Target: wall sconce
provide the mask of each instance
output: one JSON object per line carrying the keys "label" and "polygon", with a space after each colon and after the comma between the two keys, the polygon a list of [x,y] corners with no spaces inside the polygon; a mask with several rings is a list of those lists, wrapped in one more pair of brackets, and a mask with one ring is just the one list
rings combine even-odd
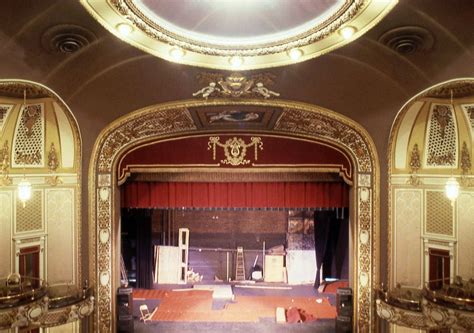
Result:
{"label": "wall sconce", "polygon": [[23,177],[23,178],[18,185],[18,197],[19,199],[22,203],[24,208],[27,200],[31,199],[32,193],[32,187],[31,182],[27,181],[26,177]]}

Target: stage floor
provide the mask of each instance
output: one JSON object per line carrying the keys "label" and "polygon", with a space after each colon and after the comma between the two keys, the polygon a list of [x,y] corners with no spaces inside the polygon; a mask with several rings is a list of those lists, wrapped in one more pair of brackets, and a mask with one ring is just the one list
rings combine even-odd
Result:
{"label": "stage floor", "polygon": [[[213,290],[206,290],[210,286],[201,286],[193,290],[191,285],[161,285],[152,290],[135,289],[133,293],[135,317],[139,317],[139,306],[146,303],[149,309],[153,312],[152,321],[143,327],[144,331],[150,326],[167,326],[161,331],[172,332],[168,326],[176,326],[176,332],[185,332],[188,328],[194,332],[198,331],[221,332],[281,332],[319,332],[316,327],[325,328],[320,332],[331,332],[334,328],[334,320],[336,316],[335,295],[331,293],[318,293],[311,285],[295,286],[289,286],[285,284],[270,284],[260,283],[253,285],[248,285],[216,283],[212,289],[219,291],[219,295],[223,295],[220,291],[226,290],[225,297],[213,297]],[[310,317],[314,316],[315,320],[297,324],[277,324],[275,320],[275,312],[277,307],[282,307],[286,309],[293,307],[300,309]],[[135,325],[141,327],[140,322]],[[202,326],[198,329],[195,325]],[[267,285],[272,289],[266,289]],[[208,329],[208,325],[214,327]],[[229,296],[233,294],[233,298]]]}

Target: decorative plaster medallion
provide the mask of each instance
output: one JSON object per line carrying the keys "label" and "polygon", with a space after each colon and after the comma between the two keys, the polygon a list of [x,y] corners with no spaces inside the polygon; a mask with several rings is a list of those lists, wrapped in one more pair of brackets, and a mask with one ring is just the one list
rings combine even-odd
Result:
{"label": "decorative plaster medallion", "polygon": [[111,175],[109,174],[99,174],[98,177],[98,185],[99,187],[103,187],[110,186],[111,184]]}
{"label": "decorative plaster medallion", "polygon": [[101,229],[99,233],[100,242],[103,244],[106,244],[109,240],[110,234],[108,230],[106,229]]}
{"label": "decorative plaster medallion", "polygon": [[368,188],[364,187],[360,188],[360,195],[361,199],[363,202],[367,202],[369,199],[370,192]]}
{"label": "decorative plaster medallion", "polygon": [[360,240],[361,244],[368,244],[369,239],[369,237],[370,239],[369,234],[367,230],[362,230],[360,233]]}
{"label": "decorative plaster medallion", "polygon": [[108,187],[101,187],[99,191],[99,195],[101,200],[103,201],[107,201],[109,199],[109,195],[110,191]]}
{"label": "decorative plaster medallion", "polygon": [[371,187],[371,175],[369,174],[359,174],[358,176],[359,182],[359,186],[362,187]]}
{"label": "decorative plaster medallion", "polygon": [[360,275],[360,279],[359,281],[361,286],[366,287],[368,286],[369,278],[367,273],[363,272]]}
{"label": "decorative plaster medallion", "polygon": [[110,276],[108,272],[101,272],[100,277],[100,282],[102,286],[107,286],[109,282],[110,278]]}

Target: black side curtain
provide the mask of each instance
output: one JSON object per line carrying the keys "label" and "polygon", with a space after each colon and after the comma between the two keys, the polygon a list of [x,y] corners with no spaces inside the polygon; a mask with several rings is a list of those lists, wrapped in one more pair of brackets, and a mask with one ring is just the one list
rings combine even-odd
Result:
{"label": "black side curtain", "polygon": [[317,288],[320,286],[321,268],[323,272],[323,279],[327,278],[348,279],[348,232],[349,224],[347,208],[340,209],[316,210],[314,213],[314,227],[315,249],[316,254],[317,268],[314,287]]}
{"label": "black side curtain", "polygon": [[129,249],[128,256],[135,257],[136,259],[136,287],[139,288],[151,289],[153,286],[152,272],[153,266],[152,230],[152,218],[150,212],[146,210],[134,210],[131,212],[126,212],[122,211],[122,216],[123,222],[122,227],[122,231],[127,230],[128,236],[135,245]]}

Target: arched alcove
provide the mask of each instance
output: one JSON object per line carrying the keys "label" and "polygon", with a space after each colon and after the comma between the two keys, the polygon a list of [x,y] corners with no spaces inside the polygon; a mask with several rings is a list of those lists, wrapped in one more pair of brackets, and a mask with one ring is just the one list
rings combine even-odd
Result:
{"label": "arched alcove", "polygon": [[[394,288],[398,285],[409,288],[422,289],[426,287],[437,289],[437,283],[443,284],[452,282],[455,276],[460,276],[467,280],[471,278],[474,266],[470,254],[474,249],[473,245],[474,225],[472,221],[474,202],[474,179],[471,172],[471,164],[473,153],[474,123],[474,78],[461,78],[440,83],[425,90],[413,97],[402,107],[394,121],[391,132],[388,151],[389,173],[389,209],[388,282],[390,288]],[[418,318],[407,313],[388,313],[383,317],[390,322],[397,322],[401,325],[425,329],[434,324],[425,318],[424,311],[418,314]],[[452,201],[445,195],[445,185],[450,177],[455,178],[460,185],[458,198]],[[407,327],[401,327],[397,331],[405,331]],[[434,264],[439,262],[440,269]],[[393,326],[396,332],[398,326]],[[452,320],[446,318],[445,322]]]}
{"label": "arched alcove", "polygon": [[[123,153],[147,143],[165,141],[171,138],[192,136],[205,134],[212,137],[220,133],[244,133],[236,127],[213,125],[202,116],[203,110],[216,108],[217,114],[226,108],[256,108],[245,112],[262,113],[261,122],[257,122],[254,128],[245,130],[247,134],[254,133],[296,138],[300,140],[317,141],[341,151],[349,158],[353,171],[353,184],[351,206],[352,225],[351,236],[353,240],[352,252],[353,272],[354,308],[357,330],[364,331],[373,329],[375,324],[372,289],[379,281],[378,205],[379,170],[378,159],[372,140],[364,129],[353,121],[334,112],[312,105],[289,101],[267,101],[248,99],[218,99],[198,101],[194,100],[155,105],[133,112],[115,121],[102,131],[95,144],[90,166],[89,179],[90,199],[89,203],[90,241],[90,279],[95,284],[98,304],[95,321],[96,329],[109,333],[114,327],[115,299],[114,295],[119,279],[118,252],[118,210],[119,206],[118,167]],[[206,144],[202,151],[208,151]]]}

